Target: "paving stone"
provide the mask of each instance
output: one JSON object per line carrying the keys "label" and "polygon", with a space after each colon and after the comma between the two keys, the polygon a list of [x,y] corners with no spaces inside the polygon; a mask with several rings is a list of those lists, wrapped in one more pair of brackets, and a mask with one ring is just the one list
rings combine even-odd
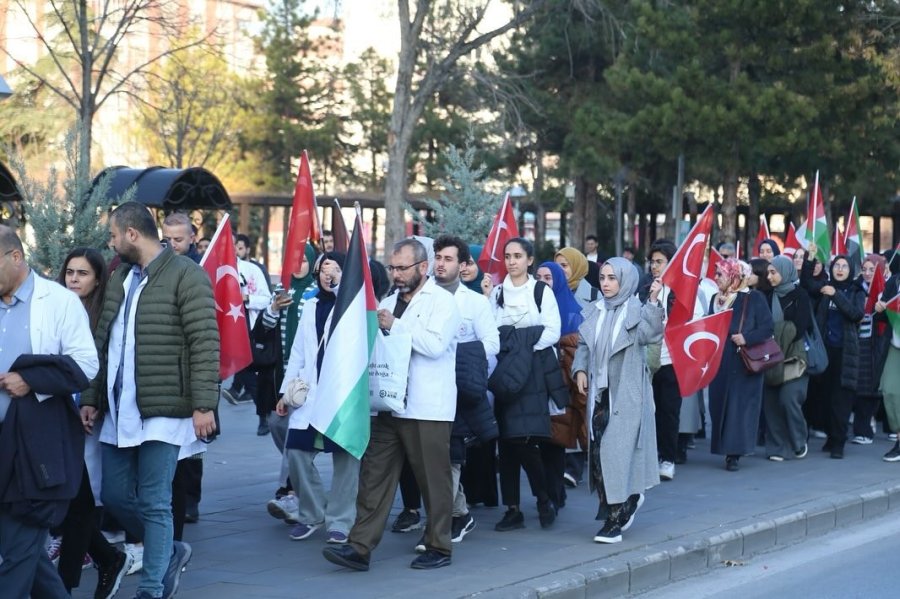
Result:
{"label": "paving stone", "polygon": [[680,546],[669,551],[670,559],[670,580],[677,580],[698,574],[706,570],[708,566],[708,559],[709,545],[705,542],[700,541],[686,546]]}
{"label": "paving stone", "polygon": [[886,489],[880,489],[860,494],[863,505],[863,519],[869,519],[883,515],[889,510],[889,497]]}
{"label": "paving stone", "polygon": [[793,513],[780,516],[773,518],[776,532],[776,544],[780,546],[787,545],[803,539],[807,536],[807,517],[805,512],[799,511]]}
{"label": "paving stone", "polygon": [[810,537],[826,533],[835,528],[835,508],[833,504],[823,504],[808,509],[806,513],[807,529],[807,536]]}
{"label": "paving stone", "polygon": [[857,496],[843,496],[835,499],[835,526],[840,527],[863,520],[863,502],[861,497]]}
{"label": "paving stone", "polygon": [[726,560],[739,559],[742,557],[743,547],[743,538],[739,531],[735,530],[728,530],[709,538],[708,560],[707,564],[709,568],[716,567]]}
{"label": "paving stone", "polygon": [[572,570],[579,573],[585,578],[585,594],[592,599],[606,599],[619,598],[628,594],[629,588],[630,569],[626,560],[614,558],[610,560],[602,560],[589,564],[584,564],[576,567]]}

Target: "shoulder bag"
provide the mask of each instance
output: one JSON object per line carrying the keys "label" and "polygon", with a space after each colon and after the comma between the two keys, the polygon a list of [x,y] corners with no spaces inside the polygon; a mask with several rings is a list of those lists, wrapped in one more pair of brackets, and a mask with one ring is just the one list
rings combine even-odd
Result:
{"label": "shoulder bag", "polygon": [[[758,374],[770,369],[784,361],[784,354],[772,335],[769,338],[760,343],[753,345],[745,345],[739,348],[739,352],[746,368],[750,373]],[[742,314],[738,332],[742,333],[743,325],[749,300],[749,295],[743,304]]]}

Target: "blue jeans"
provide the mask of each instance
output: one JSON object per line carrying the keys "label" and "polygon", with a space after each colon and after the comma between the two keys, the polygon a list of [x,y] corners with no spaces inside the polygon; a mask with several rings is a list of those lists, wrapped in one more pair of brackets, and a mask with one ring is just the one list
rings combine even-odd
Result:
{"label": "blue jeans", "polygon": [[31,597],[35,599],[61,599],[69,596],[56,569],[49,560],[46,549],[48,531],[23,522],[9,514],[6,510],[0,509],[0,555],[4,556],[0,568],[0,597]]}
{"label": "blue jeans", "polygon": [[143,541],[144,547],[142,576],[137,590],[148,592],[152,597],[161,597],[163,590],[163,578],[171,558],[173,549],[173,523],[171,507],[172,496],[171,489],[179,450],[179,446],[151,440],[136,447],[120,448],[107,444],[102,444],[102,461],[103,473],[102,498],[104,505],[130,534]]}

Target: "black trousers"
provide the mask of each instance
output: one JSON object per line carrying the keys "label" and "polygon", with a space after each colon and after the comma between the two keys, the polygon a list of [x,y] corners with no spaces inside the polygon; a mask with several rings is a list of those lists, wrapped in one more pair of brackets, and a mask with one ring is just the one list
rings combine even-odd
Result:
{"label": "black trousers", "polygon": [[466,494],[467,502],[471,505],[482,503],[486,507],[495,507],[499,505],[497,482],[497,440],[471,446],[466,449],[466,462],[461,475],[461,482]]}
{"label": "black trousers", "polygon": [[659,461],[675,462],[678,449],[678,438],[680,419],[680,413],[682,401],[673,365],[664,365],[654,375],[652,383],[655,406],[655,416],[658,452]]}
{"label": "black trousers", "polygon": [[499,468],[501,493],[504,505],[509,506],[518,506],[520,502],[520,469],[524,469],[530,485],[533,496],[541,503],[545,503],[550,499],[546,474],[543,463],[540,444],[544,440],[534,437],[526,438],[502,439],[498,441],[499,457]]}
{"label": "black trousers", "polygon": [[871,421],[877,410],[882,400],[881,395],[857,395],[854,401],[853,408],[853,432],[854,436],[861,436],[870,438],[874,438],[874,432]]}
{"label": "black trousers", "polygon": [[566,470],[566,448],[551,441],[542,441],[540,444],[541,456],[547,483],[547,492],[551,500],[555,506],[559,507],[565,504],[566,494],[563,476]]}
{"label": "black trousers", "polygon": [[80,585],[84,555],[88,553],[97,566],[113,564],[118,553],[108,542],[100,530],[100,521],[101,509],[96,506],[88,474],[85,467],[77,496],[70,502],[68,512],[59,529],[63,539],[60,549],[58,568],[59,575],[66,589],[70,591]]}
{"label": "black trousers", "polygon": [[234,375],[232,385],[232,389],[239,391],[245,391],[255,398],[257,394],[257,371],[252,364]]}
{"label": "black trousers", "polygon": [[842,348],[827,347],[829,365],[823,376],[823,387],[827,394],[827,412],[826,431],[828,439],[832,446],[843,447],[846,442],[850,415],[854,404],[855,392],[841,385],[841,374],[843,363],[843,353]]}

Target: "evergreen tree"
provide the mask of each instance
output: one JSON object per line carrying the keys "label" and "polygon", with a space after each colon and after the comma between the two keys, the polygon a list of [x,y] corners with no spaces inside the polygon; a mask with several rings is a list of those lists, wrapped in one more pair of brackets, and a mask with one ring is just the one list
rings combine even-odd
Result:
{"label": "evergreen tree", "polygon": [[480,243],[486,238],[501,201],[501,196],[485,190],[484,178],[486,170],[484,164],[476,164],[476,150],[473,137],[470,135],[462,152],[455,145],[450,145],[443,157],[446,161],[444,176],[440,182],[443,189],[439,200],[426,200],[426,204],[433,215],[433,221],[422,217],[418,211],[408,204],[406,208],[424,228],[425,235],[434,237],[443,234],[458,236],[469,243]]}
{"label": "evergreen tree", "polygon": [[[104,216],[113,202],[108,193],[112,173],[108,173],[92,185],[88,185],[78,176],[80,155],[78,136],[80,132],[76,129],[68,133],[65,141],[66,169],[61,180],[57,169],[51,166],[48,179],[42,183],[29,176],[21,159],[14,151],[10,153],[11,163],[16,175],[23,198],[23,210],[27,224],[33,229],[34,236],[24,236],[31,265],[44,275],[55,277],[69,251],[77,247],[90,247],[107,253],[108,232]],[[115,200],[121,204],[133,198],[134,192],[133,188]]]}

